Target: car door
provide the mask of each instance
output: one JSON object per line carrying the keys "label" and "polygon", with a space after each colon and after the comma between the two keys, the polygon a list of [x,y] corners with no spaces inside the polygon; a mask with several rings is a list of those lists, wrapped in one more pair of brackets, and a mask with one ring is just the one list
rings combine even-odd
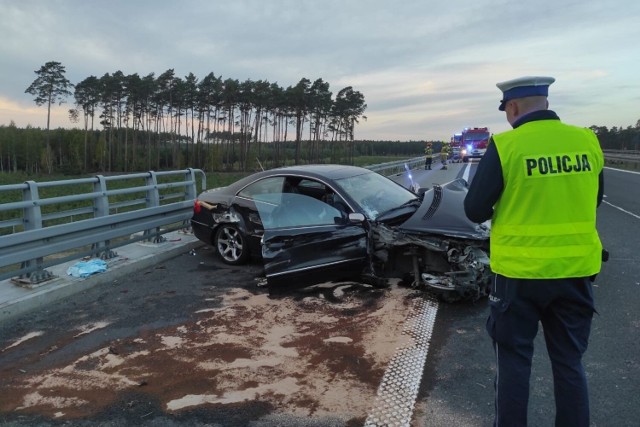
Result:
{"label": "car door", "polygon": [[267,283],[271,289],[282,287],[302,287],[326,281],[350,277],[359,276],[366,264],[367,254],[367,233],[363,215],[351,213],[351,217],[318,199],[301,194],[284,193],[279,195],[269,195],[268,206],[278,205],[270,212],[262,214],[267,220],[263,220],[264,228],[262,243],[262,255]]}

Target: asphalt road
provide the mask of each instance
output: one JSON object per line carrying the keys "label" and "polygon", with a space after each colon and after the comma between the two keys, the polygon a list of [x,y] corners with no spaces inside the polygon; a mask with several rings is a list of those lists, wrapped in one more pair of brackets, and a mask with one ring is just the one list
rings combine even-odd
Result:
{"label": "asphalt road", "polygon": [[[260,265],[232,269],[217,261],[209,248],[201,247],[193,255],[188,253],[112,282],[92,288],[38,310],[0,324],[0,425],[15,426],[269,426],[362,426],[385,368],[379,362],[388,359],[395,327],[400,326],[411,301],[420,297],[409,290],[380,291],[355,284],[269,298],[256,284]],[[585,363],[590,385],[592,426],[636,426],[640,417],[640,316],[638,312],[640,288],[640,203],[638,193],[640,174],[606,169],[606,202],[598,210],[598,229],[611,257],[595,283],[597,310]],[[492,425],[494,364],[492,347],[483,327],[487,314],[486,300],[473,304],[439,304],[435,325],[411,426],[488,426]],[[542,339],[536,345],[529,416],[531,426],[552,426],[554,410],[551,373]],[[472,179],[475,165],[454,164],[446,171],[412,171],[412,177],[396,176],[428,186],[464,176]],[[251,392],[240,397],[223,392],[236,380],[221,364],[237,366],[242,361],[244,372],[237,389]],[[293,371],[278,372],[277,364],[261,362],[259,370],[251,366],[253,353],[283,358]],[[280,326],[297,338],[275,349],[270,341]],[[260,392],[266,374],[277,378],[284,391]],[[199,402],[182,410],[170,410],[189,397]],[[313,391],[296,388],[284,379],[295,376],[297,385],[308,383]],[[388,334],[366,335],[373,328],[387,329]],[[233,336],[256,337],[245,342],[233,342]],[[335,341],[324,338],[329,329]],[[335,407],[334,413],[320,410]],[[255,353],[257,347],[267,353]]]}

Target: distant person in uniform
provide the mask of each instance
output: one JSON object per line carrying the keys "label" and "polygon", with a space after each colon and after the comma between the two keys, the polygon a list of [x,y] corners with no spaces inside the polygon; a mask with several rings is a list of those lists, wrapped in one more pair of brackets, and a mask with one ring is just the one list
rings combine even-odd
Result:
{"label": "distant person in uniform", "polygon": [[551,77],[523,77],[496,84],[503,94],[499,107],[514,129],[492,136],[486,153],[480,162],[464,202],[465,213],[470,220],[479,223],[491,219],[490,266],[495,275],[489,298],[490,312],[486,327],[493,342],[496,358],[495,401],[495,426],[527,426],[530,373],[535,338],[541,323],[552,368],[556,408],[555,427],[590,426],[588,389],[582,358],[587,348],[594,309],[592,281],[599,272],[604,253],[596,228],[596,208],[601,204],[603,193],[603,154],[597,137],[591,130],[562,123],[556,113],[548,109],[548,88],[556,80]]}
{"label": "distant person in uniform", "polygon": [[425,150],[425,170],[431,170],[433,155],[432,143],[428,141]]}
{"label": "distant person in uniform", "polygon": [[449,155],[450,151],[450,147],[448,143],[443,141],[441,151],[441,155],[442,169],[445,170],[447,169],[447,162]]}

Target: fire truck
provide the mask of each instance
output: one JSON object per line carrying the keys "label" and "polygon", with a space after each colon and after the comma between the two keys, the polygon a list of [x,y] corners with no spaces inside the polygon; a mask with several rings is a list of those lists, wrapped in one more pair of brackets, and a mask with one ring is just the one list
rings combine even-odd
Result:
{"label": "fire truck", "polygon": [[463,162],[468,162],[469,159],[474,158],[480,158],[484,155],[491,135],[487,127],[475,127],[471,128],[465,128],[462,133],[460,144],[461,145],[460,156]]}

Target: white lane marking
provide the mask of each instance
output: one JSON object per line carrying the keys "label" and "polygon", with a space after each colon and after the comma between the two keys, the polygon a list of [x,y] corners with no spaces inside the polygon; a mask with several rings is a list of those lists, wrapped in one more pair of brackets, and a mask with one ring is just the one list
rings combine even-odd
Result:
{"label": "white lane marking", "polygon": [[438,306],[436,300],[428,296],[424,299],[420,298],[415,299],[414,309],[406,321],[402,333],[413,339],[403,347],[397,349],[381,381],[374,404],[364,425],[366,427],[410,427],[414,407],[420,386]]}
{"label": "white lane marking", "polygon": [[640,219],[640,216],[631,212],[628,211],[622,208],[612,204],[604,200],[602,202],[610,206],[636,218],[636,219]]}
{"label": "white lane marking", "polygon": [[627,170],[623,169],[614,168],[610,167],[604,167],[604,169],[607,169],[616,171],[629,173],[634,174],[640,174],[640,172]]}
{"label": "white lane marking", "polygon": [[[612,204],[604,200],[602,202],[612,207],[632,216],[640,220],[640,216],[615,205]],[[613,171],[624,172],[634,174],[640,174],[640,172],[632,171],[623,169],[619,169],[610,167],[606,167],[603,169],[615,170]],[[605,199],[608,196],[604,195]]]}
{"label": "white lane marking", "polygon": [[471,162],[468,162],[466,165],[463,175],[463,179],[468,183],[469,183],[469,179]]}

